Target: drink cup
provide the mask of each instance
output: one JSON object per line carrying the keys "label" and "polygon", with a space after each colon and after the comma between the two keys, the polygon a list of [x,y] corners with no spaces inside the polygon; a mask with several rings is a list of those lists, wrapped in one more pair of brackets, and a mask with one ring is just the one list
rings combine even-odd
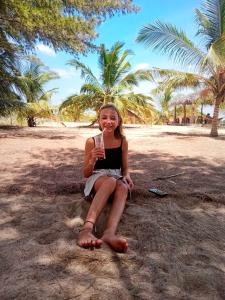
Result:
{"label": "drink cup", "polygon": [[101,160],[105,159],[105,151],[104,142],[103,133],[101,133],[98,137],[97,135],[96,144],[96,148],[99,148],[103,150],[104,152],[103,156],[102,156],[97,159]]}

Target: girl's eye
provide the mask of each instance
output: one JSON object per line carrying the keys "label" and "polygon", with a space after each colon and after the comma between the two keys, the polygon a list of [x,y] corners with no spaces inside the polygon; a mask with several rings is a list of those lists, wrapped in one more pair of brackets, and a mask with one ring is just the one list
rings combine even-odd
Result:
{"label": "girl's eye", "polygon": [[114,121],[117,119],[115,116],[111,116],[107,117],[108,116],[103,116],[99,119],[102,120],[107,120],[108,119]]}

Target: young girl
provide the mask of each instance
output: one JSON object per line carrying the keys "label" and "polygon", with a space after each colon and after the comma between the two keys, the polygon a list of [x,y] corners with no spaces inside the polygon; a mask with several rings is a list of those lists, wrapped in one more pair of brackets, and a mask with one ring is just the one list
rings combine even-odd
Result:
{"label": "young girl", "polygon": [[[87,197],[92,191],[95,194],[90,207],[83,227],[80,232],[78,239],[78,245],[85,248],[92,247],[99,247],[104,242],[111,246],[115,251],[124,252],[127,250],[128,246],[127,240],[116,235],[117,227],[124,209],[128,191],[132,189],[134,185],[130,177],[128,170],[128,144],[126,139],[122,132],[122,119],[116,107],[112,103],[101,106],[98,117],[99,127],[102,132],[100,135],[87,139],[85,147],[85,156],[83,173],[87,180],[84,192]],[[92,233],[96,221],[106,204],[111,195],[112,200],[112,204],[103,235],[101,239],[97,239]],[[103,135],[104,144],[104,148],[100,148],[96,141]]]}

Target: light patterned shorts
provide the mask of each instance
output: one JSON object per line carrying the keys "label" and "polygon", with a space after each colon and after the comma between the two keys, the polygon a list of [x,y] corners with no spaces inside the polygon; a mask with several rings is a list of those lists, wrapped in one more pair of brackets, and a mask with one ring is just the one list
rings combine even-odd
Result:
{"label": "light patterned shorts", "polygon": [[123,177],[120,169],[100,169],[93,171],[93,174],[89,177],[88,178],[85,185],[84,193],[85,197],[87,197],[91,194],[94,184],[98,178],[102,176],[106,176],[113,177],[117,179],[122,179]]}

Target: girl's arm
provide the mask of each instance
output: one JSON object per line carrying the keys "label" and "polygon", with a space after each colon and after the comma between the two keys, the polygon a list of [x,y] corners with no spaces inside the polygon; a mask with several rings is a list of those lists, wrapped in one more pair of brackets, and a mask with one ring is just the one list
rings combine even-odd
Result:
{"label": "girl's arm", "polygon": [[127,183],[130,189],[133,189],[134,185],[129,173],[128,166],[128,143],[126,139],[127,138],[123,138],[122,149],[122,174],[124,179]]}
{"label": "girl's arm", "polygon": [[84,177],[88,177],[92,175],[95,163],[97,158],[96,157],[94,149],[94,143],[93,138],[89,138],[86,140],[85,149],[84,166],[83,171]]}

